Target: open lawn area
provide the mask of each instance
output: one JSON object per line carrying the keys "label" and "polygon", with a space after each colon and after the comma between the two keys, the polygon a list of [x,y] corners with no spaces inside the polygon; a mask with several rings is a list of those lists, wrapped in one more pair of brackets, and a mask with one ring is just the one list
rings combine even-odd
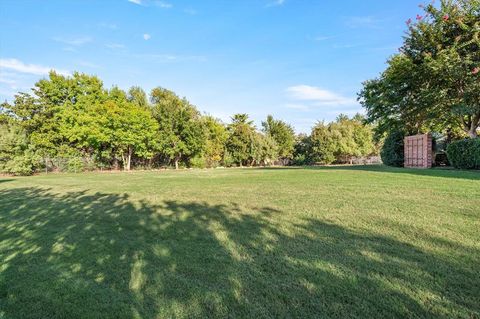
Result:
{"label": "open lawn area", "polygon": [[393,169],[381,166],[355,167],[252,169],[230,169],[118,173],[54,174],[14,178],[0,177],[0,318],[204,318],[208,317],[263,318],[478,318],[480,314],[480,172]]}

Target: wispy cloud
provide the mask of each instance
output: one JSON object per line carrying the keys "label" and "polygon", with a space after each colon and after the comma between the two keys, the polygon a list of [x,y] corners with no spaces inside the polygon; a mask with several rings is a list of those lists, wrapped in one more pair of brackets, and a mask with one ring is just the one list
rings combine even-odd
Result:
{"label": "wispy cloud", "polygon": [[52,40],[59,42],[73,46],[81,46],[88,43],[92,42],[93,39],[90,37],[83,37],[68,39],[63,38],[59,37],[56,37]]}
{"label": "wispy cloud", "polygon": [[267,3],[266,7],[282,6],[285,2],[285,0],[276,0],[272,1],[268,3]]}
{"label": "wispy cloud", "polygon": [[143,34],[143,39],[145,40],[149,40],[151,37],[151,35],[147,33]]}
{"label": "wispy cloud", "polygon": [[313,105],[318,106],[333,106],[350,105],[354,105],[358,104],[356,100],[357,99],[345,97],[341,95],[331,91],[321,88],[313,86],[305,85],[297,85],[286,88],[286,90],[290,97],[296,100],[310,101]]}
{"label": "wispy cloud", "polygon": [[127,1],[137,5],[144,6],[146,7],[153,6],[161,8],[166,9],[172,8],[173,6],[172,4],[166,1],[158,0],[153,1],[151,0],[127,0]]}
{"label": "wispy cloud", "polygon": [[173,6],[172,4],[164,1],[154,1],[154,5],[158,7],[168,9],[168,8],[172,8]]}
{"label": "wispy cloud", "polygon": [[134,54],[133,56],[137,58],[148,59],[149,59],[155,62],[162,63],[167,63],[180,62],[191,61],[204,62],[208,59],[204,56],[192,55],[187,55],[165,54]]}
{"label": "wispy cloud", "polygon": [[58,74],[67,75],[71,74],[67,71],[51,67],[34,64],[27,64],[19,60],[13,58],[7,59],[2,58],[0,61],[0,69],[5,69],[22,73],[30,74],[35,75],[47,75],[51,70],[55,70]]}

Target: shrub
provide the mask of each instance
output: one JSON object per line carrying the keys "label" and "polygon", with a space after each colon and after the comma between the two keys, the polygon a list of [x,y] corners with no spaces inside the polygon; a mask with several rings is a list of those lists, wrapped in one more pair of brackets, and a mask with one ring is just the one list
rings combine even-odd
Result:
{"label": "shrub", "polygon": [[35,162],[35,158],[26,154],[22,155],[16,156],[2,165],[0,165],[0,172],[8,174],[17,175],[24,175],[22,176],[32,175],[34,171]]}
{"label": "shrub", "polygon": [[467,139],[455,141],[448,145],[447,150],[447,154],[449,162],[456,168],[463,169],[480,169],[480,138],[476,138],[474,139]]}
{"label": "shrub", "polygon": [[67,163],[67,168],[68,172],[72,172],[75,173],[80,172],[84,170],[84,163],[82,159],[78,157],[73,157],[75,158],[70,158]]}
{"label": "shrub", "polygon": [[391,166],[402,167],[404,164],[404,133],[400,131],[391,131],[387,136],[384,142],[382,149],[380,153],[382,161],[385,165]]}
{"label": "shrub", "polygon": [[207,167],[207,163],[206,159],[202,156],[197,156],[190,159],[190,167],[195,168],[199,168],[203,169]]}

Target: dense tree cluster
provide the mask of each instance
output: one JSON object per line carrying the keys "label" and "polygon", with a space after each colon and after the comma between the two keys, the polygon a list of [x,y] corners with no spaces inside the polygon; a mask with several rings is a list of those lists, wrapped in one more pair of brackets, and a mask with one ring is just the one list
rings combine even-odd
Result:
{"label": "dense tree cluster", "polygon": [[38,81],[30,93],[18,93],[12,103],[2,103],[0,111],[0,172],[15,174],[28,174],[41,170],[80,171],[88,169],[113,169],[150,168],[172,166],[176,168],[183,167],[251,166],[278,164],[303,164],[344,162],[353,157],[364,156],[374,152],[371,127],[363,125],[363,119],[356,117],[352,119],[342,116],[334,123],[329,124],[319,123],[313,130],[311,136],[295,136],[292,126],[269,115],[262,124],[262,130],[257,130],[247,114],[235,114],[228,125],[211,116],[202,114],[187,100],[166,89],[159,87],[153,89],[148,96],[140,87],[133,87],[126,92],[116,87],[106,90],[98,77],[75,73],[70,77],[51,72],[48,78]]}
{"label": "dense tree cluster", "polygon": [[[400,52],[387,61],[387,68],[378,78],[366,81],[359,95],[359,99],[366,109],[368,122],[376,124],[376,138],[386,135],[395,136],[401,131],[408,135],[431,132],[450,140],[460,139],[465,137],[476,138],[480,132],[480,0],[442,0],[439,5],[433,2],[421,7],[425,12],[416,16],[415,21],[409,18],[406,22],[408,27]],[[404,154],[398,153],[393,156],[391,148],[388,152],[396,166]]]}
{"label": "dense tree cluster", "polygon": [[459,136],[463,134],[476,138],[480,127],[480,0],[442,0],[439,7],[433,3],[423,7],[425,15],[417,15],[415,23],[410,18],[407,22],[408,30],[399,54],[393,56],[388,62],[388,67],[378,78],[365,82],[364,87],[360,94],[360,100],[366,108],[369,121],[376,122],[380,133],[399,128],[413,134],[430,131],[446,133]]}
{"label": "dense tree cluster", "polygon": [[308,164],[317,163],[321,164],[344,163],[352,163],[353,158],[363,158],[378,154],[378,148],[373,139],[373,127],[369,125],[364,124],[365,120],[361,115],[355,115],[352,119],[344,115],[339,115],[335,121],[330,123],[319,122],[313,128],[310,136],[300,135],[297,139],[295,147],[295,161],[299,164]]}

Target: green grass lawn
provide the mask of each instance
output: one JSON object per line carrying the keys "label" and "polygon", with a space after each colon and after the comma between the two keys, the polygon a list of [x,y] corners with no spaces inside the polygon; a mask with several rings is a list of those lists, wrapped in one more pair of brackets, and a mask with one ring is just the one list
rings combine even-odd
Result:
{"label": "green grass lawn", "polygon": [[208,317],[263,318],[480,318],[480,173],[438,170],[410,170],[370,166],[294,169],[229,169],[122,173],[53,174],[18,178],[0,178],[0,318],[204,318]]}

